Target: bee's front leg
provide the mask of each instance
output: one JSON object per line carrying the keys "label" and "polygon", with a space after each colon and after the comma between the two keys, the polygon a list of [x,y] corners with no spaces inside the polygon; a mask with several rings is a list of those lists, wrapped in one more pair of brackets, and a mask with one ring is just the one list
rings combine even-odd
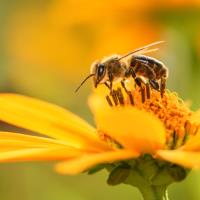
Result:
{"label": "bee's front leg", "polygon": [[[105,82],[104,85],[108,88],[110,92],[110,96],[111,96],[116,106],[118,104],[117,101],[117,100],[112,89],[112,82],[110,82],[110,86],[108,82]],[[106,99],[107,101],[110,106],[113,106],[112,102],[108,94],[106,97]]]}
{"label": "bee's front leg", "polygon": [[110,91],[110,85],[106,82],[104,84]]}
{"label": "bee's front leg", "polygon": [[106,82],[104,83],[107,88],[109,89],[111,95],[113,92],[112,85],[113,85],[111,81],[110,84],[110,85]]}
{"label": "bee's front leg", "polygon": [[114,94],[113,93],[113,74],[111,70],[108,70],[108,76],[110,84],[109,87],[110,91],[110,95]]}

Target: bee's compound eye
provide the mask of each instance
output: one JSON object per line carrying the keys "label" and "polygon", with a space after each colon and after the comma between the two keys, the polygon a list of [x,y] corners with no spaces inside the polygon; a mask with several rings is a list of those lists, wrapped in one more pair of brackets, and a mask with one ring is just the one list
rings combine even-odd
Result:
{"label": "bee's compound eye", "polygon": [[97,74],[98,72],[98,76],[102,76],[104,74],[105,66],[103,64],[99,64]]}

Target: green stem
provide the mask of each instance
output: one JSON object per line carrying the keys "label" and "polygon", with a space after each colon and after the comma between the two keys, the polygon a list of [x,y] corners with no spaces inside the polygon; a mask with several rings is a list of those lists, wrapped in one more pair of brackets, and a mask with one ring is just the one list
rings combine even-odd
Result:
{"label": "green stem", "polygon": [[141,192],[144,199],[145,200],[169,200],[168,195],[166,188],[167,187],[155,186],[147,186],[145,187],[139,188],[139,189]]}
{"label": "green stem", "polygon": [[131,171],[128,178],[123,182],[126,184],[128,184],[137,187],[140,191],[142,195],[144,200],[169,200],[167,192],[168,183],[166,186],[165,184],[161,185],[153,185],[149,182],[142,176],[141,175],[137,170],[131,170]]}

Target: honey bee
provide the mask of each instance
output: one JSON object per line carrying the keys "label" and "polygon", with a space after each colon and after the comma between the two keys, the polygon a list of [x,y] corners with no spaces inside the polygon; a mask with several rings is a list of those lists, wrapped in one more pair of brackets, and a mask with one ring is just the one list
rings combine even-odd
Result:
{"label": "honey bee", "polygon": [[93,77],[94,85],[96,89],[99,84],[105,84],[109,89],[111,94],[113,90],[113,84],[120,81],[122,86],[128,94],[128,91],[125,85],[125,81],[131,77],[135,80],[135,82],[139,87],[147,82],[151,85],[150,86],[156,90],[160,91],[162,97],[165,90],[167,77],[168,77],[168,70],[166,66],[160,61],[152,57],[146,56],[144,54],[158,50],[158,48],[148,49],[153,46],[158,45],[164,41],[157,41],[159,42],[152,43],[143,47],[134,50],[122,56],[118,55],[114,55],[110,56],[98,61],[95,61],[91,66],[90,75],[86,77],[76,90],[76,93],[81,86],[85,83],[85,81],[92,77]]}

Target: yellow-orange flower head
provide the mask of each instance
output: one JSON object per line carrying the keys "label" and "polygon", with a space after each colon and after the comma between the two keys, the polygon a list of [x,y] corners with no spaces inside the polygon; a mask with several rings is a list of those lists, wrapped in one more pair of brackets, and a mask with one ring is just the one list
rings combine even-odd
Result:
{"label": "yellow-orange flower head", "polygon": [[[168,91],[167,90],[161,99],[160,93],[155,90],[151,90],[147,86],[143,91],[138,86],[133,92],[132,90],[131,96],[125,96],[119,87],[118,90],[114,91],[114,95],[111,96],[111,98],[108,96],[106,97],[109,105],[113,107],[113,106],[118,107],[122,106],[124,107],[129,106],[133,106],[140,110],[146,111],[157,117],[164,125],[166,134],[166,148],[173,149],[178,148],[186,142],[190,135],[194,135],[198,132],[199,124],[193,123],[191,117],[194,113],[190,110],[185,102],[178,97],[177,93]],[[145,95],[148,89],[149,96]],[[103,134],[103,132],[99,131],[100,134]],[[131,122],[130,125],[131,127]]]}
{"label": "yellow-orange flower head", "polygon": [[174,181],[179,181],[185,178],[189,169],[196,168],[200,168],[200,111],[192,112],[184,102],[180,99],[176,93],[167,91],[161,96],[160,92],[150,88],[147,84],[141,87],[134,87],[132,83],[128,94],[117,85],[111,96],[107,95],[108,91],[103,87],[95,90],[89,99],[89,105],[94,115],[96,125],[96,129],[82,119],[68,111],[55,105],[37,99],[15,94],[0,94],[0,120],[32,131],[42,136],[32,136],[20,133],[0,132],[0,162],[30,161],[35,160],[56,160],[63,161],[56,164],[55,170],[60,173],[72,175],[87,171],[93,173],[100,169],[105,168],[110,172],[108,183],[114,185],[121,183],[130,184],[137,187],[145,194],[144,188],[149,188],[157,194],[163,195],[164,188]]}

